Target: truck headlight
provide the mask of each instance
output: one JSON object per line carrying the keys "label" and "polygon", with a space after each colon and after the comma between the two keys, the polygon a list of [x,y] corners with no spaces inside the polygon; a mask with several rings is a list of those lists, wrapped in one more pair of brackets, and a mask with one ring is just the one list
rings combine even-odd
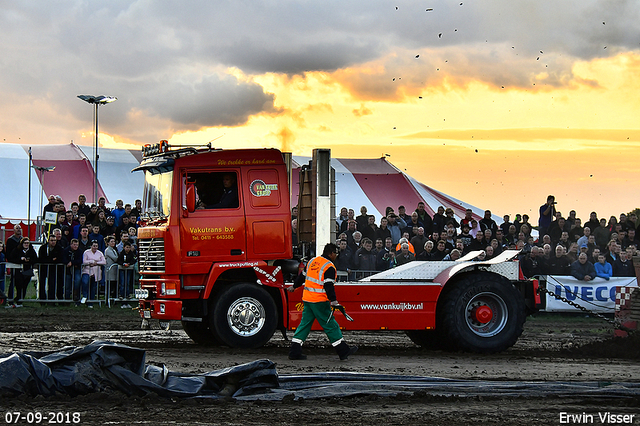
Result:
{"label": "truck headlight", "polygon": [[176,295],[177,293],[177,284],[175,283],[167,283],[163,282],[161,285],[161,294],[164,295]]}

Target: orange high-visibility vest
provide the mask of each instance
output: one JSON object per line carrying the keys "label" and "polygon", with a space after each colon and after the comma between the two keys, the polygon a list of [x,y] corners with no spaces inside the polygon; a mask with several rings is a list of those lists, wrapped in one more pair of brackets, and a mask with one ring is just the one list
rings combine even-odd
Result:
{"label": "orange high-visibility vest", "polygon": [[327,269],[334,266],[331,261],[321,256],[318,256],[310,261],[307,267],[302,301],[316,303],[329,301],[324,288],[324,275]]}
{"label": "orange high-visibility vest", "polygon": [[[413,245],[409,242],[407,242],[407,243],[409,247],[409,252],[410,252],[415,255],[415,249]],[[396,252],[399,253],[401,252],[401,245],[399,242],[396,247]]]}

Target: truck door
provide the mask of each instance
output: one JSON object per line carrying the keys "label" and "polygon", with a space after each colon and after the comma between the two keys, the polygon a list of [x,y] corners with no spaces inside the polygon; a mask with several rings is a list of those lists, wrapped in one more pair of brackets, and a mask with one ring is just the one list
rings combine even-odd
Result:
{"label": "truck door", "polygon": [[[182,189],[183,213],[180,221],[181,257],[184,273],[203,273],[208,272],[212,262],[246,260],[246,234],[244,204],[241,192],[241,175],[237,169],[226,169],[222,170],[182,170]],[[196,205],[194,210],[188,211],[186,207],[187,191],[190,187],[196,194]]]}
{"label": "truck door", "polygon": [[247,169],[245,183],[247,187],[243,192],[246,217],[247,241],[247,251],[249,259],[276,259],[291,258],[292,252],[291,222],[288,199],[289,195],[285,171],[281,168],[264,166]]}

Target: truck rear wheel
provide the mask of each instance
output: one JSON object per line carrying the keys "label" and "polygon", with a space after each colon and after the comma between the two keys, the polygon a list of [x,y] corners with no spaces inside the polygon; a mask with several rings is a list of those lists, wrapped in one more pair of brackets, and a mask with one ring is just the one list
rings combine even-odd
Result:
{"label": "truck rear wheel", "polygon": [[277,308],[271,296],[262,288],[252,284],[243,283],[231,286],[222,293],[215,304],[215,308],[211,317],[211,325],[222,342],[230,347],[245,348],[257,348],[268,342],[275,332],[277,325]]}
{"label": "truck rear wheel", "polygon": [[201,322],[181,321],[182,327],[186,334],[196,343],[200,345],[207,346],[217,346],[221,345],[221,341],[217,337],[212,331],[209,326],[208,322]]}
{"label": "truck rear wheel", "polygon": [[488,273],[481,273],[468,276],[455,284],[451,291],[445,295],[440,314],[440,325],[447,341],[462,350],[481,353],[499,352],[505,350],[513,345],[522,333],[525,320],[525,308],[523,295],[507,280],[499,276]]}

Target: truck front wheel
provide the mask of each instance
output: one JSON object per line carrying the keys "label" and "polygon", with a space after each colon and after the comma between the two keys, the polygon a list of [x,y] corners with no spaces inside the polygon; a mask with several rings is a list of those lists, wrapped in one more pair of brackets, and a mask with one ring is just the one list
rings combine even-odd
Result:
{"label": "truck front wheel", "polygon": [[525,320],[525,309],[523,295],[508,281],[502,277],[487,273],[481,273],[469,276],[454,284],[454,288],[446,295],[440,313],[441,324],[447,341],[462,350],[481,353],[499,352],[505,350],[513,345],[522,333]]}
{"label": "truck front wheel", "polygon": [[231,286],[221,294],[215,304],[215,308],[211,317],[211,326],[223,343],[231,347],[244,348],[256,348],[262,346],[270,340],[277,327],[277,311],[275,303],[270,295],[262,288],[252,284],[244,283]]}

